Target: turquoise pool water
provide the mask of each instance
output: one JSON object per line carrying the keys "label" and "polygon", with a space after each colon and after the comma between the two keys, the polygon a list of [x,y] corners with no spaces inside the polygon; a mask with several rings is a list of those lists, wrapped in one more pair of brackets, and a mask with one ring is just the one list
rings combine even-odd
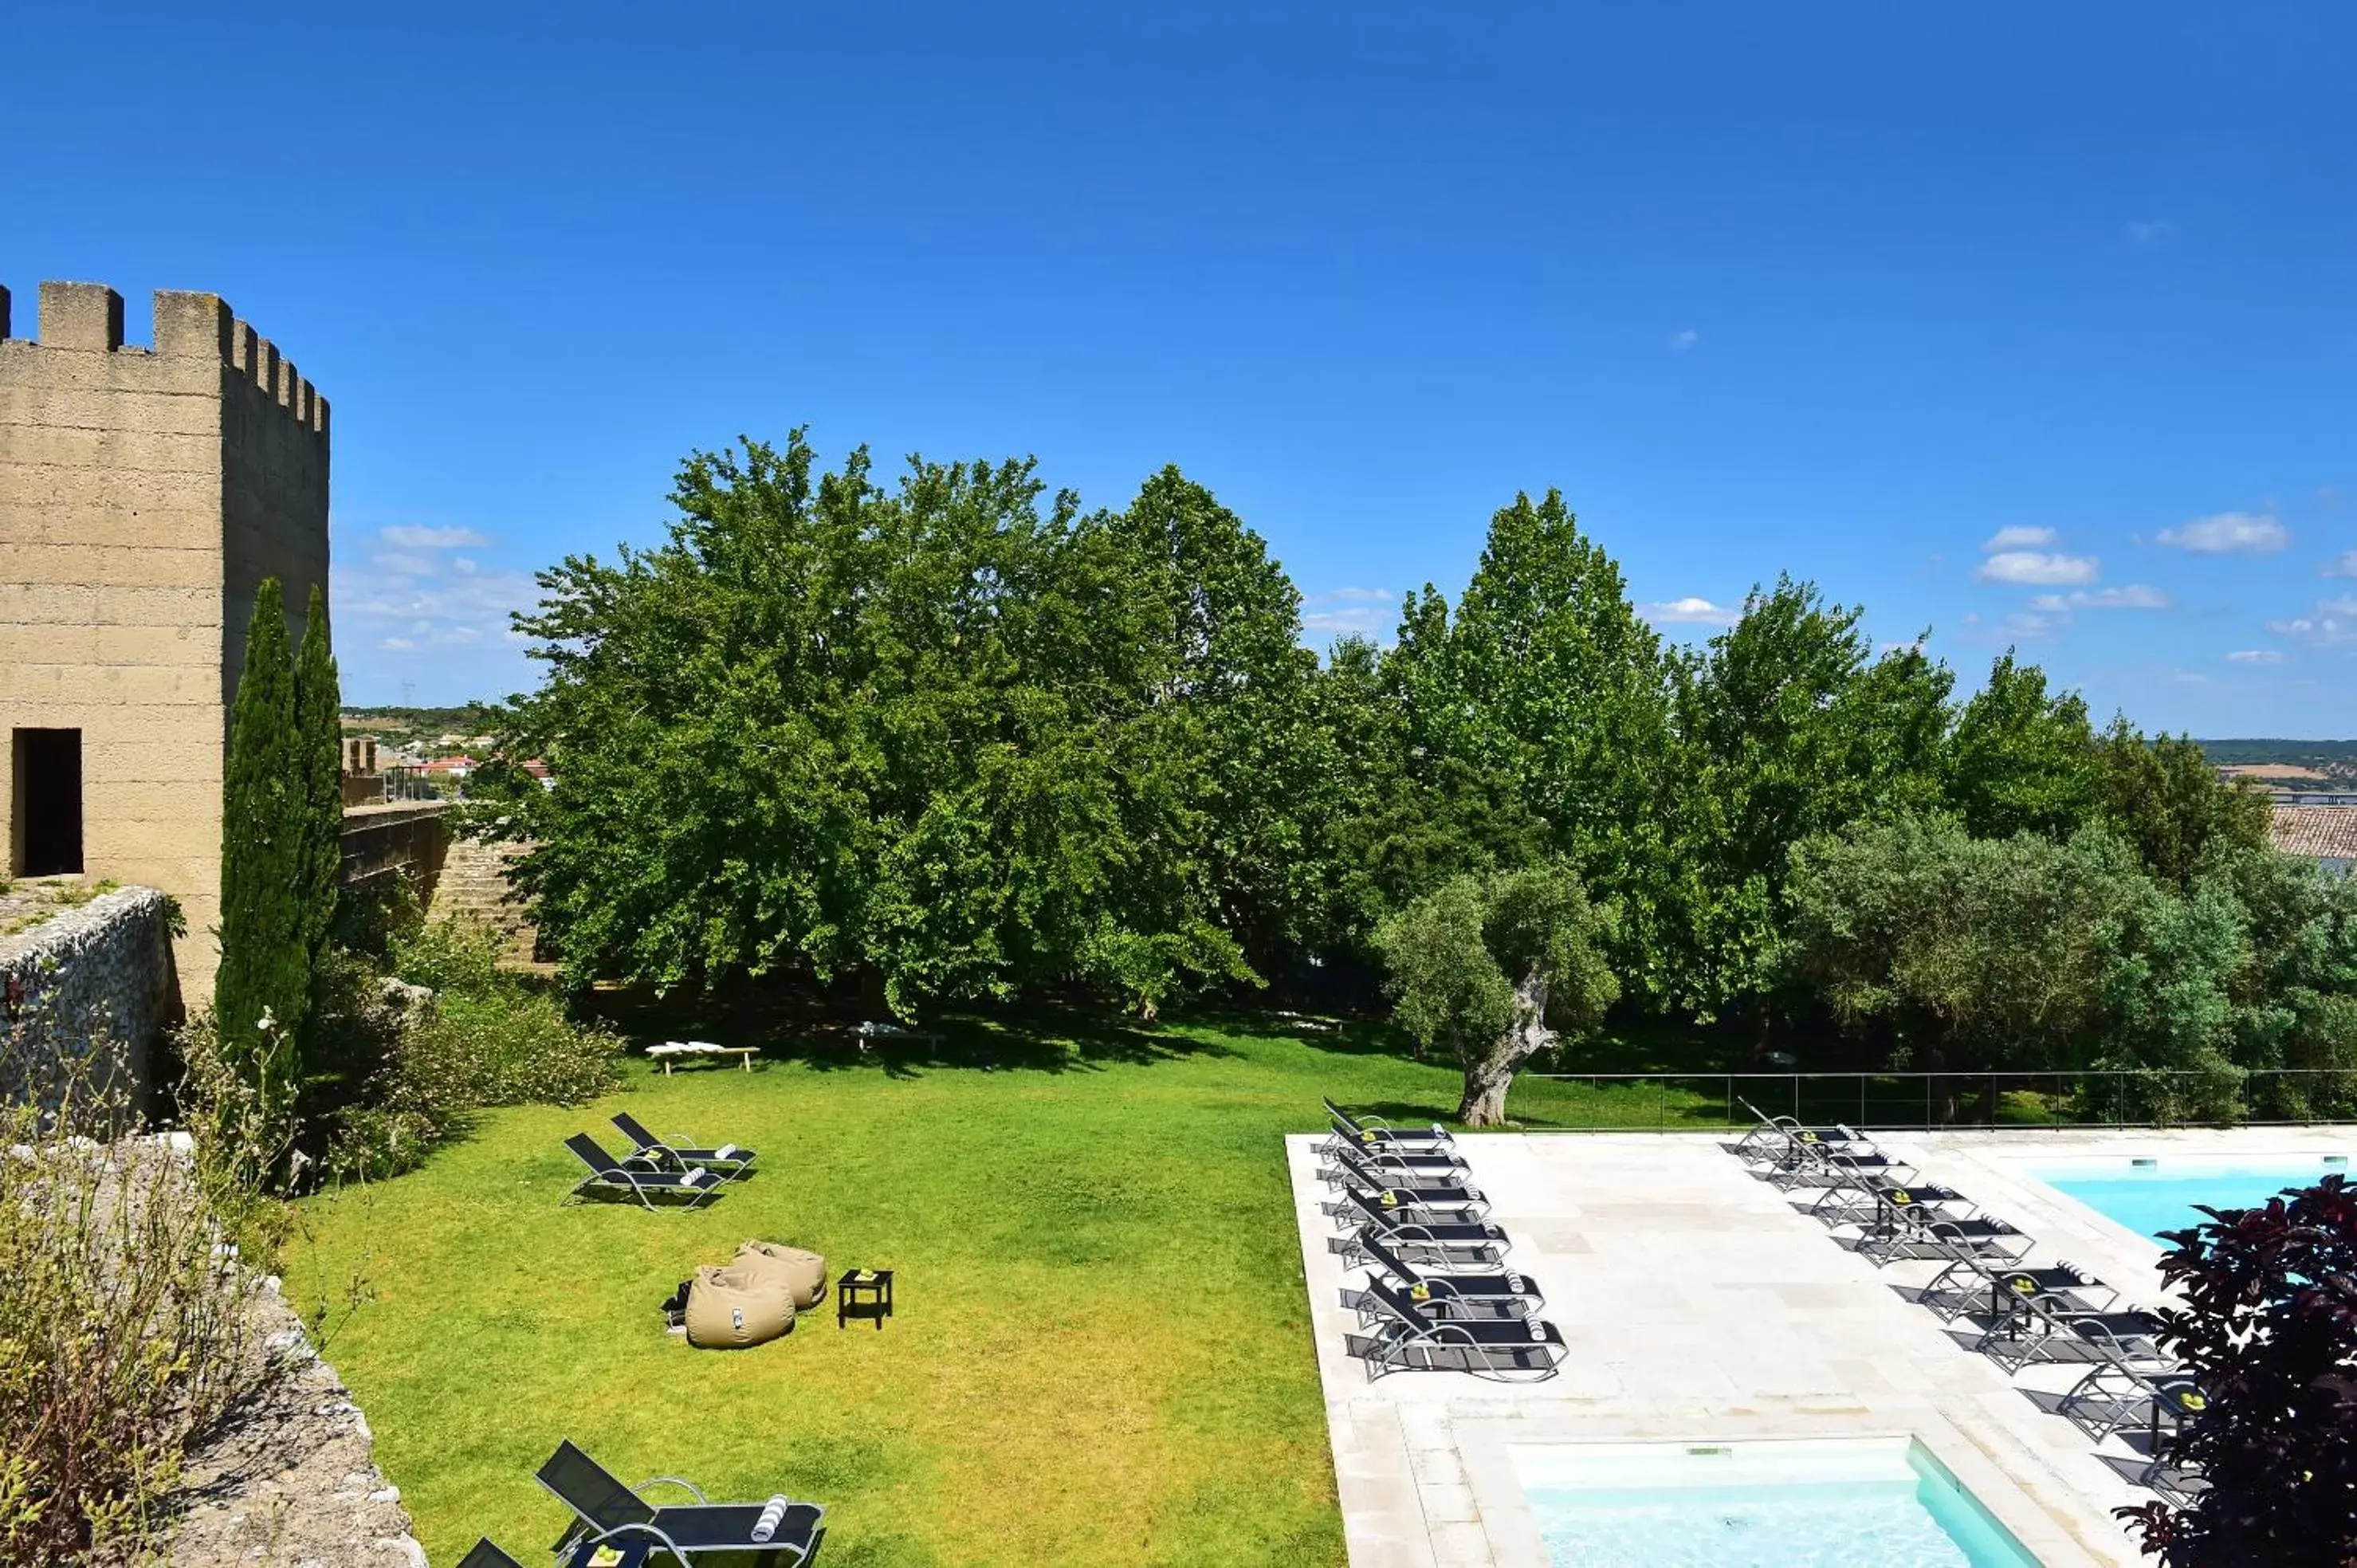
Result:
{"label": "turquoise pool water", "polygon": [[1554,1568],[2039,1568],[2037,1562],[1921,1446],[1901,1439],[1850,1442],[1749,1443],[1721,1448],[1646,1444],[1602,1449],[1585,1456],[1578,1447],[1540,1451],[1536,1461],[1519,1458],[1528,1498]]}
{"label": "turquoise pool water", "polygon": [[2201,1221],[2196,1204],[2223,1208],[2258,1206],[2286,1187],[2311,1185],[2327,1171],[2351,1172],[2348,1163],[2328,1164],[2324,1155],[2242,1163],[2163,1158],[2143,1165],[2118,1159],[2046,1167],[2036,1172],[2042,1181],[2139,1234],[2157,1238],[2162,1231],[2182,1229]]}

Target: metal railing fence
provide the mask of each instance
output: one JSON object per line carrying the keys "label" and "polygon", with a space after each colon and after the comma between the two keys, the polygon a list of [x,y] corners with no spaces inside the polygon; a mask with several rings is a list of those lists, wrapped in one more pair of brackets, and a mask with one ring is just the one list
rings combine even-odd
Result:
{"label": "metal railing fence", "polygon": [[1863,1129],[1903,1130],[2283,1125],[2357,1121],[2357,1069],[2268,1069],[2234,1071],[2136,1069],[2033,1072],[1747,1072],[1688,1074],[1518,1073],[1508,1097],[1507,1117],[1531,1131],[1674,1132],[1749,1127],[1757,1112],[1814,1124],[1845,1123]]}

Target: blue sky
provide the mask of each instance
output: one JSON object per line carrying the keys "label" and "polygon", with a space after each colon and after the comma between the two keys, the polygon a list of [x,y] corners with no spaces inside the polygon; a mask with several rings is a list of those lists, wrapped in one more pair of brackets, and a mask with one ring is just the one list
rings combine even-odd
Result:
{"label": "blue sky", "polygon": [[2357,734],[2357,96],[2347,89],[2357,17],[2347,6],[1691,5],[1603,7],[1081,6],[442,7],[201,7],[20,8],[0,30],[14,61],[0,105],[0,267],[26,333],[40,277],[102,280],[132,294],[135,338],[153,286],[221,291],[333,400],[338,644],[355,700],[436,702],[511,691],[533,678],[503,628],[538,564],[660,535],[671,468],[686,449],[808,423],[826,454],[1039,455],[1049,480],[1119,505],[1150,468],[1175,460],[1256,526],[1308,595],[1314,630],[1388,629],[1403,587],[1462,587],[1491,511],[1519,489],[1559,485],[1667,629],[1692,638],[1780,569],[1816,579],[1889,642],[1924,631],[1971,682],[2006,643],[2147,727],[2320,736]]}

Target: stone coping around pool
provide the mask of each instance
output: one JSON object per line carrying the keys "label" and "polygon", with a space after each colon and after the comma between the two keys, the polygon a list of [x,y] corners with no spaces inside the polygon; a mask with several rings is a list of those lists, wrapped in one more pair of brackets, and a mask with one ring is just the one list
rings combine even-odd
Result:
{"label": "stone coping around pool", "polygon": [[1331,1252],[1312,1135],[1289,1137],[1287,1155],[1348,1549],[1352,1568],[1544,1568],[1546,1559],[1508,1450],[1518,1444],[1915,1435],[2049,1568],[2127,1568],[2140,1560],[2110,1508],[2148,1499],[2064,1420],[2043,1412],[2022,1386],[1953,1340],[1900,1289],[1921,1283],[1922,1266],[1874,1270],[1728,1151],[1731,1134],[1480,1134],[1459,1140],[1473,1174],[1514,1243],[1510,1264],[1537,1282],[1570,1352],[1558,1377],[1543,1383],[1502,1387],[1457,1373],[1398,1373],[1372,1383],[1343,1348],[1354,1322],[1338,1295],[1349,1274]]}

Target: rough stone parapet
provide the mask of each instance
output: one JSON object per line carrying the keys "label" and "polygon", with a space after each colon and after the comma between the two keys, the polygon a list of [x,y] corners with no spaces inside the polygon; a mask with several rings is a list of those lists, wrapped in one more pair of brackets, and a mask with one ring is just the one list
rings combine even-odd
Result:
{"label": "rough stone parapet", "polygon": [[182,1487],[173,1501],[182,1513],[167,1561],[174,1568],[428,1568],[398,1491],[373,1462],[371,1429],[332,1366],[319,1357],[274,1281],[265,1281],[254,1298],[256,1341],[269,1353],[286,1357],[290,1369],[253,1407],[190,1455]]}
{"label": "rough stone parapet", "polygon": [[[170,939],[171,904],[166,895],[150,887],[126,887],[62,908],[14,935],[0,936],[0,1099],[31,1098],[50,1105],[72,1062],[98,1059],[104,1069],[127,1075],[115,1084],[137,1108],[152,1096],[158,1045],[179,1011]],[[120,1056],[97,1054],[109,1045]]]}

